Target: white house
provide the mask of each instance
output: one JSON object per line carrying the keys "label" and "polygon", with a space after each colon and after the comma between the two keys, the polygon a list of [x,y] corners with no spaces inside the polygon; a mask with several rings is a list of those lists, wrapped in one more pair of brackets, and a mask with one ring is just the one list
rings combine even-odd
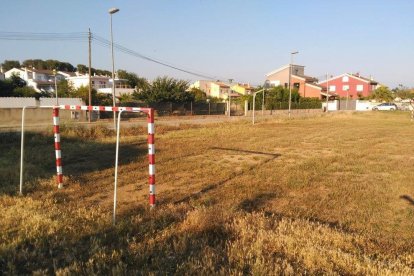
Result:
{"label": "white house", "polygon": [[[105,76],[101,76],[95,75],[91,76],[91,80],[92,88],[96,90],[99,93],[112,94],[112,78]],[[115,79],[115,95],[118,96],[121,94],[130,94],[134,92],[134,89],[129,86],[127,80],[123,79]],[[79,75],[66,78],[71,85],[76,89],[83,86],[85,87],[89,85],[89,75]]]}
{"label": "white house", "polygon": [[11,78],[14,74],[27,82],[27,86],[34,88],[38,92],[44,91],[49,92],[55,92],[55,77],[57,82],[65,79],[67,75],[72,73],[57,71],[56,76],[52,70],[40,70],[32,68],[33,69],[25,68],[14,68],[5,72],[5,78]]}
{"label": "white house", "polygon": [[[55,93],[55,77],[57,82],[59,82],[66,79],[75,89],[82,87],[82,86],[87,87],[89,84],[89,74],[80,74],[76,72],[71,72],[57,71],[56,74],[51,70],[42,70],[26,68],[14,68],[4,73],[5,78],[10,78],[15,75],[26,81],[28,86],[33,87],[38,92],[44,91]],[[95,75],[91,77],[92,87],[97,90],[98,93],[112,94],[112,78],[105,76],[99,76]],[[123,94],[130,94],[134,92],[134,89],[129,86],[127,80],[123,79],[115,79],[115,92],[116,96]]]}

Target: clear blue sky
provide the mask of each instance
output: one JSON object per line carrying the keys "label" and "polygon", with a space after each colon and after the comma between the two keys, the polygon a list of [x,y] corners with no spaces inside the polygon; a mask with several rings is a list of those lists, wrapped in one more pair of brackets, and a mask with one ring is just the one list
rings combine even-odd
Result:
{"label": "clear blue sky", "polygon": [[[118,7],[121,11],[113,16],[113,29],[115,42],[135,51],[170,63],[174,65],[223,79],[232,78],[238,81],[258,84],[263,82],[265,74],[281,66],[289,63],[291,51],[298,50],[300,54],[295,56],[294,63],[305,65],[305,73],[317,77],[323,77],[327,71],[330,75],[359,72],[366,76],[372,75],[375,79],[393,88],[400,83],[414,88],[414,0],[349,0],[345,1],[315,0],[278,1],[264,0],[144,0],[117,1],[101,0],[90,1],[80,0],[60,1],[54,0],[2,0],[0,32],[87,32],[89,27],[93,33],[109,39],[109,21],[108,8]],[[0,62],[6,59],[22,61],[29,58],[56,59],[69,62],[75,66],[88,63],[87,42],[14,41],[0,40]],[[199,78],[115,51],[115,69],[126,69],[149,79],[166,75],[191,81]],[[93,42],[92,67],[111,70],[110,50]]]}

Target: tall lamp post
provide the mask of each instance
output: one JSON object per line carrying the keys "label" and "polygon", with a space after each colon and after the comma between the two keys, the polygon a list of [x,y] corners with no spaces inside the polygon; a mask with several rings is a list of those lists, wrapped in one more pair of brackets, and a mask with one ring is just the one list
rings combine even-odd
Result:
{"label": "tall lamp post", "polygon": [[289,68],[289,103],[288,116],[290,119],[291,115],[291,85],[292,71],[293,59],[293,55],[300,53],[297,51],[294,52],[291,52],[291,60]]}
{"label": "tall lamp post", "polygon": [[[113,40],[112,21],[112,15],[118,12],[120,10],[117,8],[112,8],[108,11],[110,15],[110,29],[111,43],[111,47],[112,67],[112,89],[113,107],[117,106],[116,105],[115,94],[115,74],[114,57]],[[116,130],[116,111],[113,112],[114,127]]]}
{"label": "tall lamp post", "polygon": [[56,79],[57,73],[56,69],[53,69],[54,78],[55,88],[56,101],[56,105],[58,105],[58,94],[57,85],[57,81]]}
{"label": "tall lamp post", "polygon": [[328,73],[326,73],[326,88],[327,86],[326,90],[327,88],[326,93],[327,93],[326,96],[326,113],[328,112],[328,108],[329,92],[329,84]]}
{"label": "tall lamp post", "polygon": [[229,79],[230,86],[228,92],[229,90],[228,95],[228,115],[230,118],[231,114],[231,89],[232,91],[231,86],[233,79]]}

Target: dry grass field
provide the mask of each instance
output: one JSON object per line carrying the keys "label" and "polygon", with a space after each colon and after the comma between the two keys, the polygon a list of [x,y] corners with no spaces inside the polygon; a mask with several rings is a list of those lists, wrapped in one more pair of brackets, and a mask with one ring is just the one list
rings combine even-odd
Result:
{"label": "dry grass field", "polygon": [[146,129],[142,128],[123,129],[120,156],[117,226],[112,226],[114,133],[101,127],[86,129],[62,127],[62,150],[66,188],[58,191],[55,182],[53,136],[50,130],[27,133],[25,196],[18,196],[20,133],[0,133],[0,274],[153,274],[254,274],[258,275],[295,274],[388,274],[405,275],[414,274],[414,126],[407,113],[370,112],[325,114],[314,118],[267,120],[253,126],[246,122],[174,127],[158,126],[156,132],[157,204],[150,212],[148,204]]}

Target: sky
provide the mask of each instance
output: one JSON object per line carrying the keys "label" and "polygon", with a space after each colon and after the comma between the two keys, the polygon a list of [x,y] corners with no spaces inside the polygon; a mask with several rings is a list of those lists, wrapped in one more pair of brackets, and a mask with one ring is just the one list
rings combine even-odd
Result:
{"label": "sky", "polygon": [[[300,51],[294,56],[293,63],[305,66],[305,74],[322,79],[328,74],[333,76],[345,73],[359,73],[367,77],[371,76],[381,83],[393,88],[399,85],[414,87],[414,0],[349,0],[345,1],[327,0],[299,0],[293,1],[267,0],[71,0],[3,0],[0,14],[0,32],[61,33],[87,32],[89,27],[94,35],[110,40],[110,18],[108,10],[115,7],[121,10],[112,17],[114,42],[136,52],[186,70],[222,80],[232,79],[236,81],[256,85],[263,83],[267,73],[290,63],[291,52]],[[86,39],[78,41],[17,41],[0,39],[0,63],[5,60],[46,59],[55,59],[76,65],[88,63],[88,44]],[[115,69],[124,69],[151,80],[159,76],[167,76],[192,81],[204,78],[179,71],[115,50]],[[94,40],[92,44],[92,68],[111,70],[111,53],[109,47],[105,47]]]}

